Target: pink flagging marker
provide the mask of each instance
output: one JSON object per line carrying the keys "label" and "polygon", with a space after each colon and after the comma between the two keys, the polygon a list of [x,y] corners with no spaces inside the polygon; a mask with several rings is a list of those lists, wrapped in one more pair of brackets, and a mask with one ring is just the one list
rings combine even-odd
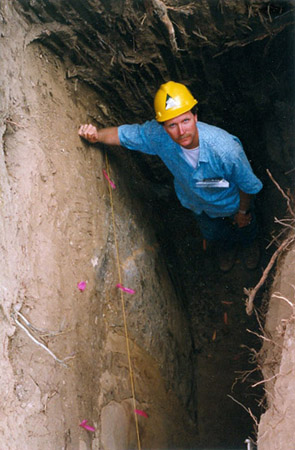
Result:
{"label": "pink flagging marker", "polygon": [[107,173],[105,170],[106,169],[102,169],[104,175],[107,180],[112,188],[115,189],[116,189],[116,185],[112,182]]}
{"label": "pink flagging marker", "polygon": [[94,427],[87,425],[88,420],[84,420],[78,425],[81,427],[89,431],[94,432],[96,431]]}
{"label": "pink flagging marker", "polygon": [[117,284],[116,287],[127,293],[131,294],[135,294],[135,291],[132,289],[125,287],[120,284]]}
{"label": "pink flagging marker", "polygon": [[147,413],[141,410],[137,409],[135,409],[134,412],[139,415],[144,416],[142,417],[148,418],[148,417]]}
{"label": "pink flagging marker", "polygon": [[86,282],[84,281],[82,281],[77,284],[78,289],[82,292],[84,291],[86,287]]}

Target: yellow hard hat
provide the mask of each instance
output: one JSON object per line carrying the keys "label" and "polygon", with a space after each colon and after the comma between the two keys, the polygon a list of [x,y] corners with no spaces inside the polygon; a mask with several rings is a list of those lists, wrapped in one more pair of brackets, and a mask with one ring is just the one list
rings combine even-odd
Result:
{"label": "yellow hard hat", "polygon": [[161,85],[155,96],[154,101],[154,107],[156,115],[156,120],[159,122],[163,122],[169,120],[178,116],[192,109],[192,107],[198,103],[196,99],[192,95],[185,85],[171,81]]}

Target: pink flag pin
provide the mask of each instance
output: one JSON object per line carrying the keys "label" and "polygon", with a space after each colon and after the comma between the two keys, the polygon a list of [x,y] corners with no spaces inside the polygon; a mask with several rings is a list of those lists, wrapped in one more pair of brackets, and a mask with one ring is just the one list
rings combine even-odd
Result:
{"label": "pink flag pin", "polygon": [[84,291],[86,287],[86,282],[84,281],[82,281],[77,284],[78,289],[82,292]]}
{"label": "pink flag pin", "polygon": [[96,431],[94,427],[87,425],[88,420],[84,420],[78,425],[81,427],[89,431],[95,432]]}
{"label": "pink flag pin", "polygon": [[135,409],[134,412],[139,415],[144,416],[142,417],[148,418],[147,412],[146,414],[144,411],[137,409]]}
{"label": "pink flag pin", "polygon": [[115,189],[116,189],[116,185],[112,182],[107,173],[105,170],[106,169],[102,169],[104,175],[107,180],[112,188]]}
{"label": "pink flag pin", "polygon": [[135,292],[134,290],[123,286],[121,284],[117,284],[116,287],[127,293],[134,294]]}

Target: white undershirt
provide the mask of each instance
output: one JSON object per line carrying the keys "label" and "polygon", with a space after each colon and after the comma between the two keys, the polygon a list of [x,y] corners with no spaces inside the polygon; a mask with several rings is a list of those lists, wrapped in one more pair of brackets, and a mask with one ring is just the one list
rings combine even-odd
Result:
{"label": "white undershirt", "polygon": [[197,164],[198,164],[199,154],[199,146],[193,149],[186,149],[182,147],[181,148],[184,156],[187,161],[192,167],[196,168]]}

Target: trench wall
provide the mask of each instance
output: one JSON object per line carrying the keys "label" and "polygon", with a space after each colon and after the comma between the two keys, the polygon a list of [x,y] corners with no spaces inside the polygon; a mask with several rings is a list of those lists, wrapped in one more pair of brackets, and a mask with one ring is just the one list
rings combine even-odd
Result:
{"label": "trench wall", "polygon": [[263,370],[263,377],[265,381],[266,411],[261,417],[258,435],[258,450],[288,450],[294,447],[295,437],[294,407],[295,391],[294,379],[295,369],[295,349],[294,345],[295,339],[294,309],[295,263],[295,249],[294,244],[280,261],[273,285],[270,294],[270,300],[265,327],[265,340],[261,352],[261,362]]}
{"label": "trench wall", "polygon": [[[26,24],[11,9],[8,1],[2,4],[3,29],[0,42],[2,66],[1,76],[0,229],[1,254],[0,265],[1,319],[0,392],[0,447],[8,449],[115,449],[132,448],[137,445],[123,315],[121,291],[115,287],[121,277],[122,284],[136,290],[134,295],[123,295],[134,379],[136,407],[146,412],[149,418],[138,416],[139,434],[143,446],[160,448],[189,444],[195,432],[192,426],[194,393],[191,337],[187,319],[175,292],[149,221],[132,188],[132,175],[122,168],[113,148],[109,153],[109,174],[116,184],[111,199],[107,180],[101,170],[107,168],[105,150],[82,143],[76,132],[81,122],[106,119],[98,116],[97,107],[104,108],[100,98],[82,84],[68,80],[62,63],[39,44],[30,44],[26,38],[29,31]],[[67,365],[60,364],[27,334],[19,324],[25,325],[30,334]],[[85,418],[97,430],[94,434],[78,426]],[[76,284],[86,281],[86,290],[80,291]]]}

